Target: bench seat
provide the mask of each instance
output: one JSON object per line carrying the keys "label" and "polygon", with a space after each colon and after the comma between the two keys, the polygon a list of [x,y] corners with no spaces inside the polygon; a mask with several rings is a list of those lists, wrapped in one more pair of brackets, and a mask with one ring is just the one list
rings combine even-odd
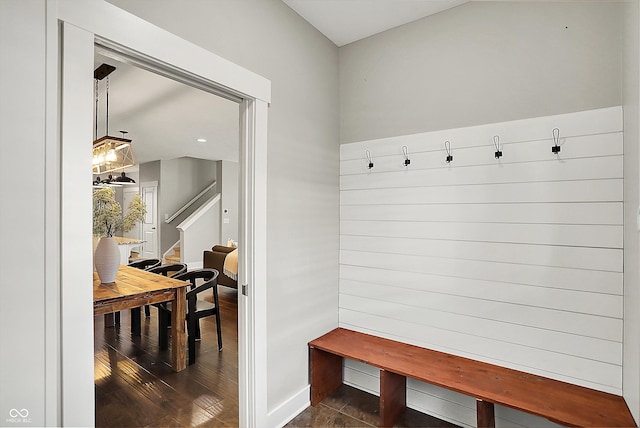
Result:
{"label": "bench seat", "polygon": [[382,426],[392,426],[406,408],[406,381],[407,377],[455,391],[476,398],[478,427],[495,427],[493,404],[497,404],[540,416],[565,426],[596,427],[636,427],[635,422],[623,398],[619,396],[532,374],[358,332],[342,328],[338,328],[309,343],[310,361],[311,405],[316,405],[342,384],[342,358],[348,358],[380,368],[380,413]]}

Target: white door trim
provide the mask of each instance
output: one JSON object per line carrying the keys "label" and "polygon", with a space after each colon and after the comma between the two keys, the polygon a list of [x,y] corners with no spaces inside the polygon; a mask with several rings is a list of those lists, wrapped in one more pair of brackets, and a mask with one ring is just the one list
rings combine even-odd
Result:
{"label": "white door trim", "polygon": [[[87,49],[93,50],[93,35],[67,23],[62,24],[62,66],[64,70],[61,77],[62,99],[60,157],[61,164],[60,181],[60,296],[60,374],[61,388],[59,401],[62,426],[90,426],[94,425],[93,346],[92,274],[92,187],[88,184],[92,177],[87,167],[91,161],[88,141],[92,140],[92,109],[85,100],[93,77],[85,75],[93,68],[92,56],[86,55]],[[52,303],[47,302],[47,311]]]}
{"label": "white door trim", "polygon": [[[59,397],[46,397],[60,402],[62,426],[92,425],[94,416],[93,357],[93,331],[87,327],[90,316],[90,293],[87,284],[91,279],[91,234],[89,209],[66,209],[73,207],[90,207],[90,163],[91,119],[84,117],[92,111],[92,84],[94,41],[97,37],[169,70],[184,70],[185,77],[194,76],[216,88],[229,91],[244,98],[241,107],[242,134],[240,163],[244,194],[240,203],[240,246],[245,250],[239,280],[243,284],[249,284],[250,294],[239,299],[240,329],[239,358],[240,394],[240,425],[247,427],[263,426],[267,423],[266,392],[266,172],[267,110],[270,97],[270,81],[101,0],[58,0],[58,19],[64,24],[60,45],[64,54],[61,74],[63,110],[62,115],[61,168],[62,185],[58,197],[62,208],[60,244],[62,248],[60,264],[62,305],[61,330],[63,336],[61,354],[61,391]],[[63,250],[72,243],[76,251]],[[74,352],[67,351],[69,346],[74,346]],[[73,231],[64,225],[75,225]],[[89,250],[78,252],[78,246]],[[83,371],[72,370],[82,366]],[[92,369],[87,375],[87,366]]]}
{"label": "white door trim", "polygon": [[94,34],[102,40],[112,42],[114,46],[120,46],[123,51],[134,53],[141,59],[148,59],[152,62],[164,64],[166,70],[181,70],[184,74],[201,78],[219,88],[241,96],[270,102],[271,94],[271,86],[270,81],[211,52],[158,27],[103,0],[58,0],[58,20],[75,25]]}
{"label": "white door trim", "polygon": [[[239,227],[240,252],[239,263],[239,297],[243,304],[239,305],[239,332],[244,332],[239,337],[239,401],[252,404],[241,409],[240,418],[240,427],[258,427],[267,426],[267,377],[266,278],[267,261],[266,252],[267,165],[267,103],[260,100],[245,100],[240,107],[240,122],[241,140],[247,144],[241,144],[241,177],[239,191],[239,204],[240,208]],[[245,262],[252,261],[254,266]]]}

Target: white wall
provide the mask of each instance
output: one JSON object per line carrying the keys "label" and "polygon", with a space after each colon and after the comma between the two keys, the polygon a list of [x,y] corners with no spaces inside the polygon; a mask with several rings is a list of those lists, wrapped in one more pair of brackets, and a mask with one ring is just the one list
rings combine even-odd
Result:
{"label": "white wall", "polygon": [[[57,426],[91,426],[94,418],[92,341],[91,306],[91,288],[82,283],[91,275],[90,202],[90,172],[82,167],[90,162],[90,152],[81,149],[91,138],[91,109],[85,108],[91,98],[93,35],[68,21],[96,28],[89,15],[104,6],[100,0],[92,0],[77,6],[73,1],[7,0],[0,3],[0,13],[3,23],[0,44],[2,88],[6,96],[0,104],[2,136],[2,160],[9,160],[1,175],[8,183],[20,174],[16,166],[32,165],[38,170],[24,179],[24,183],[2,194],[2,219],[10,222],[3,225],[3,236],[16,244],[3,250],[1,283],[5,296],[17,298],[3,300],[1,334],[9,341],[0,348],[3,368],[12,370],[2,375],[1,401],[3,423]],[[219,72],[202,73],[217,81],[218,75],[233,88],[236,82],[244,92],[269,99],[269,82],[241,69],[231,79]],[[16,302],[31,302],[29,311],[16,312]],[[63,52],[58,48],[61,30],[67,36]],[[213,56],[215,71],[220,64],[232,70],[225,61]],[[26,420],[15,421],[10,417],[19,410]],[[109,34],[116,40],[121,40],[117,30]],[[9,211],[9,207],[18,207],[20,211]],[[102,22],[109,22],[109,11]],[[178,38],[167,37],[170,44]],[[64,22],[62,26],[58,20],[62,14]]]}
{"label": "white wall", "polygon": [[[0,56],[3,64],[0,68],[0,158],[4,166],[0,169],[0,181],[14,184],[5,186],[0,203],[0,289],[2,293],[0,306],[0,425],[24,425],[43,426],[47,423],[57,424],[56,413],[46,415],[45,394],[53,387],[45,376],[46,352],[56,350],[55,335],[53,344],[46,342],[45,322],[52,320],[51,315],[45,312],[45,298],[47,288],[57,288],[56,281],[46,275],[45,252],[47,241],[45,227],[50,225],[45,208],[45,137],[46,131],[45,112],[47,92],[43,75],[46,65],[46,34],[47,9],[43,0],[0,1]],[[14,422],[10,414],[11,409],[27,409],[30,423]],[[57,297],[55,292],[48,296],[56,301]],[[56,378],[54,370],[53,382],[54,391]],[[29,172],[23,168],[29,164]]]}
{"label": "white wall", "polygon": [[[305,342],[337,324],[337,286],[332,285],[337,281],[338,134],[337,81],[337,49],[279,1],[226,1],[185,3],[117,0],[113,2],[187,39],[271,79],[274,94],[269,117],[269,284],[269,410],[274,410],[307,384]],[[389,64],[412,73],[390,82],[375,80],[355,92],[343,72],[343,98],[353,96],[362,103],[343,114],[343,142],[437,129],[620,104],[617,70],[616,28],[606,23],[612,19],[610,3],[513,5],[473,3],[465,7],[527,7],[526,13],[512,15],[507,19],[491,21],[492,13],[474,15],[479,25],[466,18],[457,25],[440,26],[441,31],[470,28],[471,36],[499,33],[499,40],[508,41],[521,31],[530,34],[527,55],[473,56],[475,45],[467,52],[478,61],[454,68],[451,61],[423,63],[414,69],[406,66],[412,49],[419,51],[434,38],[403,36],[397,52],[408,52],[408,57],[363,64],[369,72]],[[45,43],[55,44],[56,26],[42,0],[7,0],[0,2],[0,29],[0,56],[12,68],[0,67],[2,92],[9,95],[0,100],[3,141],[22,141],[26,144],[0,145],[2,159],[28,159],[31,164],[45,162],[43,135],[55,135],[55,117],[44,118],[44,105],[56,104],[56,81],[48,82],[46,95],[42,75],[46,60]],[[0,286],[19,297],[57,299],[56,258],[49,253],[45,261],[43,248],[55,251],[56,204],[43,196],[56,184],[56,156],[47,156],[47,170],[37,169],[23,179],[20,187],[7,187],[3,193],[0,227],[6,226],[4,206],[23,206],[27,194],[30,210],[15,220],[13,230],[2,229],[2,236],[13,242],[12,251],[0,250]],[[44,403],[43,391],[56,398],[56,364],[48,371],[44,390],[37,389],[43,377],[39,367],[50,362],[34,337],[48,330],[30,313],[19,329],[6,329],[17,324],[15,316],[7,323],[4,317],[13,314],[3,299],[1,340],[21,340],[27,336],[31,359],[16,359],[16,354],[0,353],[1,367],[12,367],[11,373],[3,371],[0,392],[0,414],[14,407],[5,398],[27,397],[34,424],[41,425],[46,403],[48,424],[59,425],[55,402]],[[561,38],[543,39],[564,16],[583,24],[570,45],[584,48],[571,50],[570,58],[583,66],[564,71],[566,56],[554,50]],[[433,96],[427,107],[421,101],[429,98],[429,89],[416,85],[429,75],[431,66],[439,66],[435,82],[453,76],[445,86],[456,92],[455,103]],[[5,266],[23,266],[25,252],[44,256],[31,261],[28,272],[21,275],[22,288],[11,287],[16,277]],[[477,85],[458,85],[481,65],[485,79]],[[536,62],[529,59],[549,52],[557,54],[543,61],[548,67],[527,72]],[[0,173],[3,179],[23,173],[18,163],[6,165]],[[510,64],[509,57],[521,65],[514,73],[503,74],[500,64]],[[55,356],[57,338],[48,335],[44,350]],[[403,100],[379,98],[405,86]],[[508,83],[503,91],[474,92],[473,88],[494,87],[502,82]],[[559,69],[570,77],[556,80],[550,70]],[[257,26],[256,32],[246,31],[245,19]],[[499,96],[478,106],[473,100],[485,100],[496,92]],[[460,7],[432,18],[461,13]],[[28,242],[17,231],[31,230]],[[392,70],[375,75],[392,77],[398,74]],[[442,43],[459,40],[449,33]],[[351,118],[351,114],[360,110],[366,117]],[[541,78],[547,71],[554,86]],[[578,7],[578,15],[561,12]],[[301,106],[300,99],[316,101]],[[496,43],[484,43],[485,52]],[[558,91],[562,96],[546,97]],[[583,82],[577,89],[572,81]],[[48,312],[45,319],[56,321]],[[599,67],[612,67],[606,73]]]}
{"label": "white wall", "polygon": [[204,202],[193,214],[193,218],[189,217],[182,223],[177,226],[180,233],[180,238],[182,245],[181,256],[182,262],[187,264],[190,269],[197,268],[202,268],[203,260],[203,251],[212,247],[214,243],[220,242],[220,226],[221,220],[220,197],[217,195]]}
{"label": "white wall", "polygon": [[[216,179],[217,169],[217,163],[214,161],[185,157],[160,161],[160,175],[158,179],[158,205],[160,236],[160,255],[171,248],[180,237],[180,233],[175,227],[196,209],[196,204],[182,214],[169,224],[165,223],[165,219],[171,216]],[[219,192],[219,187],[214,187],[203,199]],[[210,248],[213,244],[204,248]]]}
{"label": "white wall", "polygon": [[158,1],[143,0],[139,1],[111,0],[117,5],[177,35],[209,50],[270,80],[272,85],[272,101],[269,108],[268,175],[268,244],[268,283],[255,285],[268,289],[267,327],[268,331],[268,408],[271,422],[276,423],[290,417],[308,402],[308,341],[337,326],[338,286],[339,173],[338,128],[338,51],[332,43],[279,0],[238,1],[228,0],[185,2],[168,0]]}
{"label": "white wall", "polygon": [[[411,172],[381,172],[391,158],[395,169],[403,169],[399,136],[621,105],[622,82],[621,5],[614,2],[472,2],[340,48],[341,143],[349,143],[390,137],[371,149],[376,165],[369,175],[343,175],[341,183],[341,322],[411,341],[438,345],[468,355],[539,370],[568,380],[619,393],[627,382],[637,383],[637,373],[629,372],[622,384],[622,312],[621,283],[622,200],[620,134],[616,138],[615,176],[618,184],[600,196],[617,202],[615,215],[592,223],[612,242],[596,252],[615,253],[615,264],[590,272],[594,265],[566,266],[568,253],[538,240],[568,238],[562,229],[583,229],[578,218],[551,221],[557,226],[544,225],[538,215],[580,215],[573,205],[554,205],[559,210],[527,210],[528,219],[515,220],[517,204],[496,205],[500,198],[539,196],[539,203],[560,196],[568,181],[554,186],[530,183],[530,191],[510,189],[488,194],[493,185],[460,186],[475,177],[480,184],[518,173],[522,184],[570,172],[572,161],[554,173],[542,158],[522,158],[523,165],[497,167],[493,158],[478,166],[457,163],[473,149],[459,146],[482,144],[472,137],[472,143],[451,140],[455,159],[453,167],[416,172],[412,157]],[[472,399],[411,382],[408,400],[413,406],[464,425],[475,424]],[[508,304],[525,304],[517,314],[533,322],[548,322],[555,316],[568,329],[582,328],[597,318],[602,337],[589,332],[554,332],[542,325],[517,333],[520,349],[507,349],[515,331],[526,325],[504,319],[512,312],[498,306],[486,316],[477,314],[492,300],[510,298],[525,299]],[[608,277],[594,288],[599,297],[569,316],[566,308],[555,307],[547,314],[536,313],[542,302],[585,304],[580,297],[559,297],[556,293],[587,296],[591,292],[578,290],[584,282],[573,275],[583,269],[582,274]],[[346,379],[364,389],[375,390],[375,373],[365,366],[349,362],[346,366]],[[498,424],[537,426],[546,422],[500,407]],[[495,278],[514,266],[542,279],[537,294],[527,281]],[[449,138],[442,132],[428,153],[415,154],[418,163],[438,153],[444,162],[443,142]],[[494,351],[505,351],[490,356],[482,349],[487,340],[497,340]],[[486,293],[484,306],[460,292]],[[553,343],[573,344],[571,352],[549,350]],[[583,206],[588,216],[600,216],[602,206]],[[582,194],[588,199],[600,193],[595,187],[583,187]],[[564,282],[549,286],[548,279],[570,273]],[[352,161],[363,167],[364,153],[361,146]],[[534,345],[540,334],[561,334]],[[474,280],[449,279],[474,271]],[[605,359],[586,354],[596,349],[604,350]],[[487,328],[478,335],[466,331],[483,325]],[[347,144],[342,151],[342,174],[345,167]],[[586,371],[583,362],[601,361]],[[628,358],[638,360],[637,352],[626,350]],[[613,149],[610,143],[602,141],[602,150]],[[421,211],[414,204],[430,204]],[[604,169],[587,167],[592,174]],[[577,192],[569,191],[570,197],[581,198]],[[566,363],[576,357],[582,364]],[[429,289],[415,292],[413,285]],[[373,205],[353,208],[352,203]],[[432,311],[446,311],[436,318]],[[576,247],[595,245],[585,241]],[[504,330],[500,322],[512,323]],[[421,324],[411,324],[417,315]],[[405,288],[400,294],[393,285]],[[426,141],[417,136],[411,142]],[[584,237],[600,234],[589,231]],[[569,252],[586,250],[573,247]]]}
{"label": "white wall", "polygon": [[[267,284],[255,284],[269,289],[269,404],[272,420],[282,422],[308,400],[307,341],[337,325],[338,189],[338,93],[337,48],[279,0],[250,2],[224,1],[190,3],[187,8],[183,2],[122,2],[124,6],[177,34],[272,80],[274,97],[269,114],[269,207],[268,232],[269,268]],[[60,176],[57,137],[59,75],[58,70],[56,3],[39,0],[5,0],[0,3],[2,21],[1,62],[12,67],[2,67],[2,126],[3,140],[15,143],[2,145],[2,158],[16,160],[2,169],[3,180],[22,175],[24,162],[40,167],[26,176],[21,184],[2,193],[2,219],[13,215],[11,228],[3,221],[3,236],[14,243],[11,248],[3,248],[1,283],[6,296],[16,297],[2,302],[2,339],[22,347],[20,353],[1,353],[3,372],[1,413],[5,416],[14,406],[28,407],[34,425],[60,425],[59,365],[60,339],[57,335],[60,317],[53,313],[38,311],[37,306],[55,308],[60,288],[59,240],[60,208],[57,199],[44,197],[49,190],[59,190]],[[93,414],[92,406],[83,406],[75,418],[69,413],[66,421],[85,420]],[[15,313],[13,302],[21,300],[31,301],[30,312]],[[18,218],[4,207],[29,205]],[[25,254],[29,255],[28,270],[22,269],[20,275],[5,266],[27,268]],[[295,410],[286,406],[292,397],[296,399]],[[73,391],[69,391],[68,405],[73,406]],[[301,152],[308,157],[309,162],[303,162]],[[29,240],[24,240],[24,231],[29,231]]]}
{"label": "white wall", "polygon": [[640,423],[640,274],[638,231],[639,181],[639,129],[640,121],[639,98],[640,14],[638,0],[625,2],[623,12],[623,67],[624,147],[624,171],[625,177],[624,202],[625,229],[624,290],[625,294],[623,388],[624,396],[637,423]]}
{"label": "white wall", "polygon": [[220,192],[221,194],[221,206],[222,210],[221,217],[222,218],[220,238],[220,244],[226,245],[228,238],[238,242],[238,228],[239,208],[238,204],[239,200],[239,163],[231,161],[220,161],[218,167],[221,171],[219,175],[221,182]]}
{"label": "white wall", "polygon": [[620,9],[614,2],[492,2],[479,1],[466,4],[342,47],[340,53],[341,142],[361,141],[370,139],[569,112],[616,105],[620,105]]}

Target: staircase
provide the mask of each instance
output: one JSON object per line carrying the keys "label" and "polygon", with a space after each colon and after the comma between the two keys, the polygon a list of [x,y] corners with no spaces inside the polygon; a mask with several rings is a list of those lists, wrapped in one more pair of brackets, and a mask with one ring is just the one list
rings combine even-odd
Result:
{"label": "staircase", "polygon": [[165,255],[164,259],[164,263],[166,264],[170,264],[181,263],[180,258],[181,260],[180,253],[180,246],[178,245],[173,247],[173,254],[171,254]]}
{"label": "staircase", "polygon": [[202,267],[202,255],[204,250],[210,249],[213,243],[219,242],[220,229],[219,228],[221,220],[219,205],[221,198],[219,192],[203,204],[181,223],[176,227],[180,232],[180,240],[173,244],[163,255],[164,264],[185,263],[192,269],[197,269]]}

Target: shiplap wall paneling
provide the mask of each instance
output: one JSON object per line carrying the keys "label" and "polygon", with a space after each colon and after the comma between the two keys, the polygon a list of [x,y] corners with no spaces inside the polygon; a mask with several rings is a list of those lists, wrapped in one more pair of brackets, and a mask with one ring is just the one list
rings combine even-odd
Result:
{"label": "shiplap wall paneling", "polygon": [[[585,136],[615,133],[622,131],[622,107],[612,107],[601,109],[520,120],[438,131],[345,144],[341,146],[341,168],[347,160],[364,159],[364,150],[370,150],[375,164],[384,156],[395,156],[399,161],[396,165],[401,166],[403,158],[402,146],[407,144],[409,157],[413,159],[413,153],[425,151],[440,151],[444,154],[444,141],[451,141],[454,157],[460,149],[482,146],[486,146],[493,159],[493,136],[499,135],[501,144],[505,147],[503,161],[507,160],[508,144],[540,140],[548,142],[548,151],[550,155],[553,142],[552,130],[557,127],[560,131],[560,138],[562,149],[561,156],[565,156],[567,148],[565,145],[567,137]],[[416,167],[412,159],[411,167]],[[459,161],[456,156],[454,163]]]}
{"label": "shiplap wall paneling", "polygon": [[[537,161],[541,162],[552,160],[581,159],[618,154],[622,154],[623,139],[620,133],[568,137],[563,139],[561,152],[557,155],[553,155],[549,149],[552,144],[548,139],[501,144],[502,157],[497,161],[494,156],[495,150],[494,145],[486,145],[463,148],[453,148],[451,152],[457,155],[451,163],[446,163],[446,155],[445,146],[440,142],[441,147],[419,152],[408,153],[411,163],[405,170],[434,168],[473,167],[498,163],[504,167],[518,163]],[[385,172],[391,174],[398,172],[398,166],[404,161],[404,155],[388,154],[377,158],[371,171],[378,173]],[[363,172],[367,165],[362,163],[362,153],[358,158],[342,161],[340,170],[343,179]]]}
{"label": "shiplap wall paneling", "polygon": [[341,205],[392,205],[443,204],[447,203],[454,205],[477,204],[518,203],[526,204],[535,203],[575,203],[598,202],[621,202],[623,197],[622,192],[622,176],[618,179],[597,179],[577,181],[551,181],[516,183],[483,184],[451,186],[438,186],[414,188],[378,189],[350,190],[341,190]]}
{"label": "shiplap wall paneling", "polygon": [[403,205],[396,204],[392,205],[386,204],[372,205],[364,209],[358,205],[341,205],[341,220],[348,220],[432,221],[438,221],[502,223],[571,224],[609,224],[618,225],[622,223],[623,215],[623,203],[603,203],[585,202],[583,203],[559,203],[551,204],[545,203],[495,204],[467,204],[463,207],[453,207],[447,204],[417,205],[413,204]]}
{"label": "shiplap wall paneling", "polygon": [[[610,108],[353,143],[341,146],[341,177],[340,326],[521,370],[617,394],[621,394],[623,233],[622,108]],[[475,419],[473,400],[430,385],[410,382],[408,403],[412,407],[465,426],[473,426]],[[377,394],[377,371],[349,360],[345,364],[345,380],[351,384]],[[546,421],[508,409],[496,410],[499,426],[539,426]],[[560,129],[560,154],[552,154],[553,128]],[[495,160],[493,135],[499,135],[503,157]],[[454,161],[447,164],[444,142],[450,140]],[[365,150],[370,151],[375,166],[369,170]],[[405,166],[402,146],[406,146],[411,165]]]}
{"label": "shiplap wall paneling", "polygon": [[[405,280],[402,287],[398,286],[399,276],[390,270],[375,269],[343,266],[341,277],[341,291],[344,299],[348,299],[351,294],[357,292],[352,284],[362,284],[362,288],[375,286],[400,288],[399,297],[392,297],[397,300],[413,289],[426,294],[430,292],[436,299],[439,294],[453,303],[456,299],[466,299],[474,303],[483,303],[471,307],[465,315],[502,322],[514,326],[523,325],[539,329],[543,332],[551,330],[618,343],[622,341],[621,320],[615,318],[575,312],[559,311],[553,308],[536,307],[528,304],[527,298],[535,293],[544,295],[544,289],[538,292],[534,289],[541,287],[519,287],[517,291],[525,294],[508,293],[513,284],[482,280],[464,280],[454,277],[445,277],[441,278],[436,275],[427,275],[411,272],[401,278]],[[461,310],[457,307],[441,309],[453,312]],[[369,281],[365,278],[376,278],[376,274],[378,278]],[[492,296],[498,295],[497,299],[492,300]],[[505,307],[513,310],[499,310]],[[346,318],[342,316],[341,322],[345,322]],[[374,281],[380,281],[377,285]]]}
{"label": "shiplap wall paneling", "polygon": [[[424,246],[420,240],[409,238],[346,235],[341,237],[341,245],[344,250],[361,251],[368,251],[372,248],[390,250],[408,255],[437,257],[525,264],[544,266],[573,268],[615,272],[622,273],[622,255],[620,249],[602,248],[595,249],[573,246],[557,246],[551,249],[541,245],[508,243],[432,240],[429,246]],[[596,291],[602,291],[603,284],[594,284]]]}

